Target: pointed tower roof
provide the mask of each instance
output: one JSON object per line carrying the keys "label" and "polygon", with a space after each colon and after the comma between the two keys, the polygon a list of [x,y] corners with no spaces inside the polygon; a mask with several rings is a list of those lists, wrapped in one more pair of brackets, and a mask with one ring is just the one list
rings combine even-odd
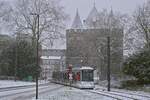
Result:
{"label": "pointed tower roof", "polygon": [[88,28],[97,28],[98,26],[97,20],[98,22],[100,15],[99,17],[99,13],[97,9],[96,8],[95,3],[94,1],[94,5],[87,18],[85,21],[85,27]]}
{"label": "pointed tower roof", "polygon": [[112,6],[108,17],[108,23],[110,28],[122,28],[122,25],[115,15],[113,11]]}
{"label": "pointed tower roof", "polygon": [[112,7],[111,8],[108,18],[109,23],[111,26],[114,20],[114,15]]}
{"label": "pointed tower roof", "polygon": [[96,9],[95,4],[94,2],[94,6],[88,16],[86,20],[87,21],[92,21],[96,20],[99,16],[98,10]]}
{"label": "pointed tower roof", "polygon": [[112,7],[111,8],[110,12],[109,17],[113,17],[114,15]]}
{"label": "pointed tower roof", "polygon": [[74,29],[79,29],[83,28],[83,26],[78,12],[78,9],[77,9],[75,18],[74,19],[73,23],[71,28]]}

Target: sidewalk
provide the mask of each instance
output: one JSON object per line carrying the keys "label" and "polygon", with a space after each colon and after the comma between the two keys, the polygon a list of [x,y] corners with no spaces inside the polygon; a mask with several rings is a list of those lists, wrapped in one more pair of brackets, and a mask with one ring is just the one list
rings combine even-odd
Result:
{"label": "sidewalk", "polygon": [[[33,82],[21,81],[7,80],[0,80],[0,88],[6,88],[10,87],[23,86],[34,85],[37,83]],[[44,84],[49,82],[44,80],[39,80],[39,84]]]}

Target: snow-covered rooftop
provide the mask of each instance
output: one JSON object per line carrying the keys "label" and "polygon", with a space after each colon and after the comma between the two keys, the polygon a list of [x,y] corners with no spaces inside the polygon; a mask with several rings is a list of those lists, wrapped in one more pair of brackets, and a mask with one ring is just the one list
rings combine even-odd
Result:
{"label": "snow-covered rooftop", "polygon": [[97,19],[98,17],[99,19],[99,14],[95,6],[94,6],[90,13],[89,14],[86,20],[87,21],[96,21]]}
{"label": "snow-covered rooftop", "polygon": [[82,70],[86,69],[93,70],[93,68],[88,66],[82,66],[81,69]]}
{"label": "snow-covered rooftop", "polygon": [[41,56],[41,59],[61,59],[61,57],[59,56]]}

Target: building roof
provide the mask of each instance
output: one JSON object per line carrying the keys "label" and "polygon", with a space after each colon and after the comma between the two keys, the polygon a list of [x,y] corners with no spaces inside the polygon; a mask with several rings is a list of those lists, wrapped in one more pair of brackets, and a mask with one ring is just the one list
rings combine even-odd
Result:
{"label": "building roof", "polygon": [[56,60],[62,59],[61,58],[61,56],[41,56],[41,59],[49,60],[53,60],[51,59]]}
{"label": "building roof", "polygon": [[42,49],[42,56],[64,56],[66,51],[65,49],[60,50],[62,49]]}
{"label": "building roof", "polygon": [[82,29],[83,27],[79,14],[77,9],[76,14],[76,16],[75,17],[71,28],[74,29]]}
{"label": "building roof", "polygon": [[86,20],[86,22],[91,22],[95,21],[99,18],[99,14],[97,8],[96,10],[95,4],[94,6],[90,12]]}
{"label": "building roof", "polygon": [[[82,23],[79,15],[78,10],[77,10],[75,18],[73,23],[71,29],[84,29],[82,28],[87,29],[96,29],[108,27],[114,27],[113,25],[115,25],[115,27],[120,27],[121,27],[121,26],[116,19],[116,18],[111,7],[111,10],[108,14],[107,12],[99,13],[95,5],[95,2],[94,5],[88,16],[84,21],[83,19],[83,25]],[[105,13],[107,15],[101,15]],[[104,19],[105,16],[105,21]],[[108,25],[105,24],[107,23]]]}
{"label": "building roof", "polygon": [[85,69],[89,70],[93,70],[93,68],[88,66],[83,66],[82,65],[81,70],[87,70]]}

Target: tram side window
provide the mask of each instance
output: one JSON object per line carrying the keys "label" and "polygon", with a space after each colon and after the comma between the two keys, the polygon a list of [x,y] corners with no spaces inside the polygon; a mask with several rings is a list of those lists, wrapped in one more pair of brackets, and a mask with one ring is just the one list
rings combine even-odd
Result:
{"label": "tram side window", "polygon": [[93,70],[82,70],[82,81],[93,81]]}

